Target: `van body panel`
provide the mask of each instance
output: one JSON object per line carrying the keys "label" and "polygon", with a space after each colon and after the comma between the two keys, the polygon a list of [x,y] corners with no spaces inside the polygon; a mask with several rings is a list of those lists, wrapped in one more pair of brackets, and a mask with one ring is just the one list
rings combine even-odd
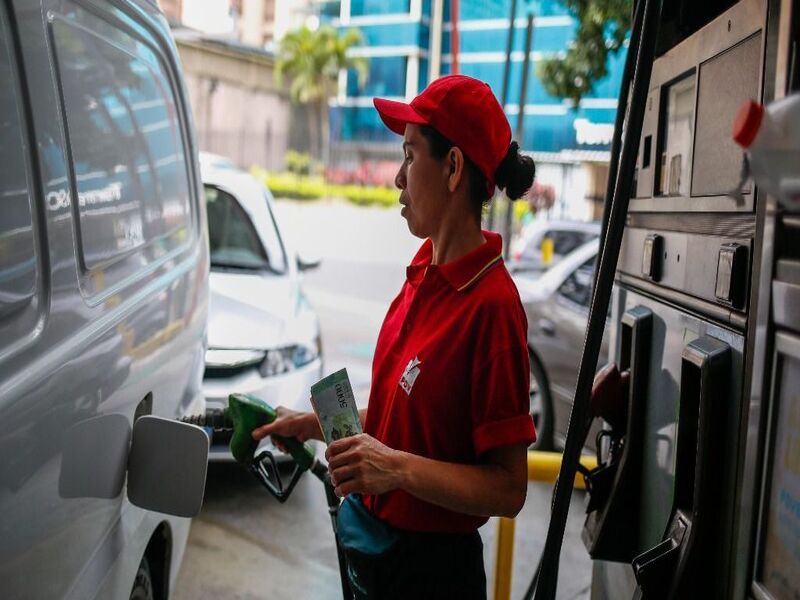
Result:
{"label": "van body panel", "polygon": [[[0,34],[10,48],[23,143],[10,146],[20,153],[30,197],[32,244],[23,243],[36,275],[21,287],[35,305],[36,317],[27,321],[0,314],[0,415],[5,424],[0,439],[4,460],[0,473],[0,577],[5,597],[58,598],[127,598],[147,545],[160,523],[166,523],[172,539],[170,585],[174,583],[191,520],[150,513],[129,504],[124,492],[112,499],[61,496],[63,451],[77,424],[101,415],[122,415],[130,424],[144,399],[152,399],[152,414],[169,418],[203,411],[202,381],[208,290],[208,253],[206,227],[192,125],[175,49],[165,19],[150,2],[12,1]],[[95,68],[120,68],[120,57],[129,57],[138,77],[128,99],[117,97],[123,85],[118,71],[108,79],[114,85],[79,88],[73,78],[82,68],[80,47],[71,47],[71,76],[64,64],[63,31],[80,31],[85,39],[109,39],[123,50],[87,54],[86,60],[108,57]],[[137,163],[137,158],[159,144],[158,129],[166,127],[180,151]],[[153,170],[155,162],[180,172],[184,182],[170,198],[164,184],[176,178]],[[170,228],[176,211],[165,200],[184,203],[184,228]],[[120,225],[120,215],[127,215],[138,206],[142,229]],[[99,242],[115,246],[121,256],[100,256]],[[148,61],[161,65],[162,79],[140,66]],[[119,180],[120,173],[137,171],[138,185]],[[146,94],[169,98],[168,108],[158,112],[158,102]],[[0,167],[0,188],[5,185],[8,170]],[[163,113],[169,116],[167,124],[152,121]],[[128,126],[128,133],[107,128]],[[102,231],[120,235],[103,238]],[[156,196],[142,194],[156,188]]]}

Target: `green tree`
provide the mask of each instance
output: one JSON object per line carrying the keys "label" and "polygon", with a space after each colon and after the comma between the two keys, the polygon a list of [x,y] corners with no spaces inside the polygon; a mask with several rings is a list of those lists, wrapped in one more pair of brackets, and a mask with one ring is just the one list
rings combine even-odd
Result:
{"label": "green tree", "polygon": [[328,100],[337,94],[338,73],[343,69],[356,69],[360,87],[365,83],[368,73],[368,64],[365,58],[347,56],[348,49],[361,43],[363,38],[358,30],[348,30],[340,35],[333,27],[325,26],[312,30],[305,26],[285,35],[280,42],[277,54],[275,79],[281,86],[285,75],[291,79],[290,96],[293,102],[309,106],[309,142],[312,155],[323,160],[327,160],[330,141],[330,130]]}
{"label": "green tree", "polygon": [[570,99],[576,107],[582,97],[591,92],[596,82],[607,75],[607,66],[609,57],[621,49],[631,25],[632,0],[560,0],[579,22],[574,41],[567,50],[566,56],[562,59],[548,59],[539,63],[537,73],[546,91],[553,96]]}

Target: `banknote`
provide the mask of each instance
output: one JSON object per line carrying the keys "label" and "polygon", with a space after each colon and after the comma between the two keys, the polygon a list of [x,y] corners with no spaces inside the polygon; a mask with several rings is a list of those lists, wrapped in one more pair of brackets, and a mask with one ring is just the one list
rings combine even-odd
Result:
{"label": "banknote", "polygon": [[338,439],[362,433],[362,428],[353,392],[346,369],[342,369],[322,379],[311,387],[311,402],[320,424],[327,445]]}

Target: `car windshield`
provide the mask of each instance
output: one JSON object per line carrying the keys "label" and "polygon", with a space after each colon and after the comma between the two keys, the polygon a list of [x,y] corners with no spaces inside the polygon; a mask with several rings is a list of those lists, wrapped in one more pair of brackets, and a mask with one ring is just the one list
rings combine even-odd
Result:
{"label": "car windshield", "polygon": [[205,186],[205,192],[208,220],[211,268],[228,268],[258,270],[270,269],[270,262],[263,246],[248,216],[236,200],[229,194],[212,186]]}

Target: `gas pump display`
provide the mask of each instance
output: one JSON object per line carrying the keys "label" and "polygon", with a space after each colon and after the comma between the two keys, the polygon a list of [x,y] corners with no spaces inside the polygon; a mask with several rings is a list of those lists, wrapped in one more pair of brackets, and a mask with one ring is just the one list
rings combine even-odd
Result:
{"label": "gas pump display", "polygon": [[689,196],[690,173],[694,126],[695,86],[695,75],[693,73],[663,89],[662,103],[664,107],[663,126],[661,133],[662,145],[658,167],[656,195]]}

